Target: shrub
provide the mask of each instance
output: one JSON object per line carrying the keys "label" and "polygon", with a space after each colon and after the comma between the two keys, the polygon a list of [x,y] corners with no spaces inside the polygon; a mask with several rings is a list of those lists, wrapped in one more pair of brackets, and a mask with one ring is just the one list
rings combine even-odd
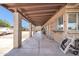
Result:
{"label": "shrub", "polygon": [[10,27],[10,26],[9,22],[5,21],[1,19],[0,20],[0,27]]}

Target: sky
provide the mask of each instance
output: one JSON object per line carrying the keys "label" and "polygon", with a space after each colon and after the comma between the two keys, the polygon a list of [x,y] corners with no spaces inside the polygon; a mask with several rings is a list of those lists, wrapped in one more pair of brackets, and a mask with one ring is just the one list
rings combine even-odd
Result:
{"label": "sky", "polygon": [[[0,19],[4,20],[10,23],[11,26],[13,26],[13,21],[14,23],[13,18],[13,13],[8,10],[5,8],[1,6],[0,7]],[[24,20],[22,20],[22,27],[28,28],[29,24],[29,22]]]}

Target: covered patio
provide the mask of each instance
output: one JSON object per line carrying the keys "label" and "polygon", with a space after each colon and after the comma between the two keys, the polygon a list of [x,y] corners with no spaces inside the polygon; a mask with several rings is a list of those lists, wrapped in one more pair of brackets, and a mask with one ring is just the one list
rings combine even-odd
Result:
{"label": "covered patio", "polygon": [[[39,26],[43,27],[43,26],[48,20],[59,12],[59,10],[63,10],[60,12],[64,11],[65,7],[66,4],[62,4],[58,3],[60,4],[45,3],[46,4],[42,3],[34,3],[36,4],[32,3],[34,4],[29,3],[31,4],[27,3],[25,4],[1,4],[2,6],[6,8],[12,12],[13,12],[14,16],[14,39],[13,44],[14,42],[13,47],[14,48],[16,48],[21,47],[22,41],[21,43],[22,38],[21,40],[22,37],[21,32],[21,19],[24,19],[22,18],[27,19],[30,23],[30,37],[32,37],[32,25],[34,25],[34,27]],[[35,30],[34,31],[35,33]]]}
{"label": "covered patio", "polygon": [[[64,54],[59,48],[61,42],[59,43],[58,44],[59,40],[55,40],[52,38],[59,39],[60,37],[61,36],[55,37],[57,36],[52,35],[52,31],[56,32],[57,31],[52,30],[52,27],[56,27],[53,25],[50,26],[50,24],[54,24],[55,23],[54,21],[61,16],[64,15],[64,17],[63,17],[65,21],[64,22],[64,32],[65,30],[64,34],[67,33],[67,23],[66,21],[67,17],[65,13],[65,12],[69,12],[74,11],[73,7],[74,8],[79,6],[79,4],[75,4],[59,3],[28,3],[20,4],[22,3],[17,4],[12,4],[14,3],[10,4],[2,4],[0,5],[4,7],[13,13],[14,17],[14,29],[13,48],[15,49],[13,49],[6,54],[4,55],[9,56],[41,56],[39,55],[44,56],[42,55],[51,56],[60,56],[64,55],[64,56],[68,55],[69,56],[74,55],[68,52],[68,54]],[[21,26],[21,20],[24,19],[25,19],[29,21],[30,23],[30,29],[29,31],[30,35],[29,35],[30,37],[22,43],[22,39]],[[42,34],[42,30],[41,30],[42,28],[46,28],[46,35]],[[36,31],[36,27],[39,26],[41,27],[40,30],[41,31]],[[79,10],[79,9],[76,9],[76,13]],[[61,32],[63,32],[62,30]],[[32,33],[33,31],[33,35]],[[50,37],[51,35],[51,39]]]}

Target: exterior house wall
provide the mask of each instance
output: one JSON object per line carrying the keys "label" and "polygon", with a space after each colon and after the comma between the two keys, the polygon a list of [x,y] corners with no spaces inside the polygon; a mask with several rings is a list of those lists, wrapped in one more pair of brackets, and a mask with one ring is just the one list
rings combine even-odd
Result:
{"label": "exterior house wall", "polygon": [[[49,25],[48,30],[49,28],[49,32],[47,32],[48,37],[52,39],[53,39],[59,43],[61,43],[65,37],[69,37],[74,38],[72,37],[76,38],[74,39],[79,38],[79,32],[77,31],[73,32],[75,31],[71,31],[71,32],[67,30],[67,16],[66,16],[63,18],[64,22],[64,30],[62,31],[56,31],[57,25],[57,20],[55,19],[56,20],[52,20],[52,24],[50,21]],[[69,9],[67,10],[66,10],[65,14],[67,14],[67,12],[79,12],[79,9]],[[47,29],[46,31],[48,31]],[[48,26],[48,25],[47,24],[47,26]],[[45,25],[45,27],[46,27],[46,26]]]}
{"label": "exterior house wall", "polygon": [[62,40],[64,35],[64,31],[58,31],[60,32],[54,30],[56,30],[57,23],[56,19],[54,22],[49,25],[49,33],[46,33],[50,36],[47,36],[51,39],[53,39],[59,43],[61,43]]}
{"label": "exterior house wall", "polygon": [[53,34],[52,30],[53,32],[52,27],[53,29],[52,24],[48,24],[50,25],[47,25],[44,27],[46,32],[46,36],[50,39],[53,39]]}

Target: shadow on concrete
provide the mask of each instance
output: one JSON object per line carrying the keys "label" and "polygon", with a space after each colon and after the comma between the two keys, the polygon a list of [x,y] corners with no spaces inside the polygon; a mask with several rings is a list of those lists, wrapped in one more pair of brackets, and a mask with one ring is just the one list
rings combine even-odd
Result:
{"label": "shadow on concrete", "polygon": [[37,32],[34,36],[23,41],[22,46],[21,48],[13,49],[4,55],[7,56],[75,56],[73,54],[69,52],[66,54],[65,54],[60,50],[59,45],[56,41],[48,39],[47,37],[39,32]]}
{"label": "shadow on concrete", "polygon": [[22,46],[19,48],[13,49],[9,51],[9,52],[4,55],[5,56],[37,56],[38,54],[38,40],[34,40],[38,38],[33,38],[37,35],[36,34],[32,37],[27,39],[22,42]]}

